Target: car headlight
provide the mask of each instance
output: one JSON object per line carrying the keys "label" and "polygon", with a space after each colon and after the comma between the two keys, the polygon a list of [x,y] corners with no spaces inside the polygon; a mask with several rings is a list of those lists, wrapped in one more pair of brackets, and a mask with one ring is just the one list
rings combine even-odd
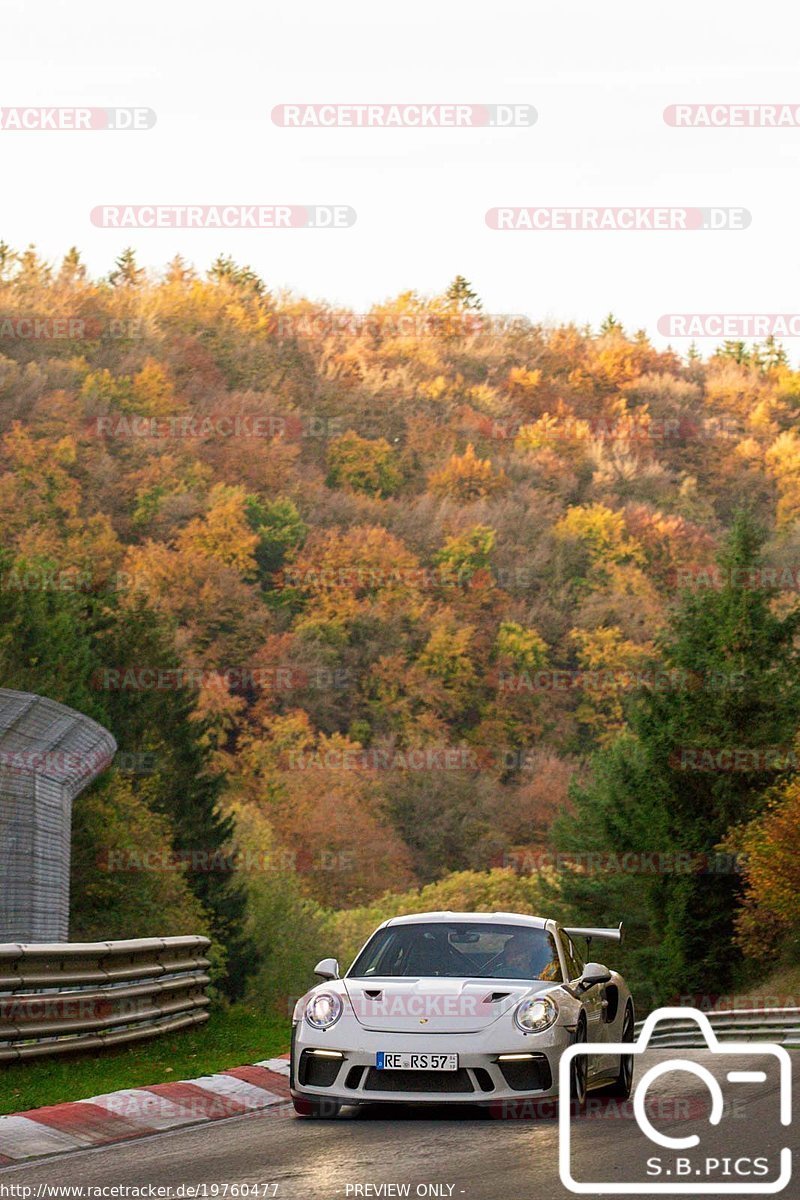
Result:
{"label": "car headlight", "polygon": [[308,1023],[314,1028],[320,1030],[326,1029],[333,1025],[341,1016],[343,1009],[343,1004],[341,999],[337,994],[329,992],[321,992],[312,996],[305,1009],[305,1017]]}
{"label": "car headlight", "polygon": [[558,1018],[558,1009],[555,1003],[548,997],[539,997],[522,1001],[517,1007],[514,1013],[514,1020],[518,1028],[524,1033],[541,1032],[551,1027]]}

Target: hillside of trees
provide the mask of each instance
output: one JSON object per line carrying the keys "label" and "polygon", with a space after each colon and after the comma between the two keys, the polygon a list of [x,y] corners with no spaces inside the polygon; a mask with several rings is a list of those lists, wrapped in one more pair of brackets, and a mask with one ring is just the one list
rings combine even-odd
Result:
{"label": "hillside of trees", "polygon": [[210,930],[221,989],[235,997],[254,990],[277,1005],[305,987],[317,956],[352,952],[374,921],[411,906],[523,906],[596,923],[626,920],[631,934],[622,961],[645,1004],[688,992],[722,991],[770,961],[800,962],[800,778],[796,757],[800,696],[797,629],[800,576],[800,378],[780,345],[728,343],[702,353],[659,349],[609,316],[600,329],[546,326],[487,313],[461,276],[435,298],[408,292],[358,315],[274,291],[250,269],[223,256],[202,276],[179,258],[151,277],[126,250],[105,279],[90,279],[74,248],[58,266],[0,244],[0,685],[42,692],[105,722],[121,744],[117,762],[75,806],[72,937],[91,939]]}

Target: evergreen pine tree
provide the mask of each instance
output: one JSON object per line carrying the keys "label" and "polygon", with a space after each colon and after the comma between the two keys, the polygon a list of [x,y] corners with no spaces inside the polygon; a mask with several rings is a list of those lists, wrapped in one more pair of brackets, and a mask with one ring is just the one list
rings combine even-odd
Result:
{"label": "evergreen pine tree", "polygon": [[146,274],[145,270],[137,266],[135,253],[132,247],[124,248],[122,254],[115,260],[115,268],[109,275],[109,281],[113,287],[134,287],[143,282]]}
{"label": "evergreen pine tree", "polygon": [[[773,611],[774,589],[763,585],[759,571],[762,535],[748,514],[739,512],[720,558],[721,585],[684,592],[660,647],[664,667],[675,672],[680,687],[645,690],[634,699],[629,712],[630,730],[595,758],[592,783],[575,792],[576,815],[560,820],[556,836],[563,851],[631,852],[631,873],[567,872],[563,897],[576,914],[594,923],[633,918],[639,925],[639,941],[628,954],[638,983],[650,981],[655,998],[662,1000],[677,992],[730,986],[735,960],[732,940],[738,881],[729,861],[716,850],[731,827],[756,815],[766,792],[786,767],[780,748],[790,746],[800,717],[800,665],[795,640],[800,621],[800,607],[783,616]],[[652,854],[652,867],[639,859]]]}
{"label": "evergreen pine tree", "polygon": [[481,310],[482,302],[465,277],[461,275],[457,275],[446,289],[445,298],[449,306],[459,310]]}

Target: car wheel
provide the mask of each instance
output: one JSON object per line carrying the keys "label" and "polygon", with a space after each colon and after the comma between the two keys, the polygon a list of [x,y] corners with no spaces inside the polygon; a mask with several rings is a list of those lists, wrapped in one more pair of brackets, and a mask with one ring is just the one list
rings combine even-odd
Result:
{"label": "car wheel", "polygon": [[[588,1055],[581,1054],[572,1059],[570,1066],[570,1101],[574,1115],[582,1112],[586,1103],[588,1067]],[[579,1021],[575,1036],[575,1044],[586,1043],[587,1039],[587,1029],[585,1020],[582,1016]]]}
{"label": "car wheel", "polygon": [[[605,1095],[611,1096],[623,1099],[628,1099],[632,1090],[634,1067],[634,1055],[621,1055],[619,1073],[616,1080],[607,1088],[603,1090]],[[634,1041],[634,1014],[630,1003],[626,1009],[622,1030],[621,1041],[626,1043]]]}
{"label": "car wheel", "polygon": [[321,1119],[337,1117],[341,1109],[341,1104],[333,1100],[323,1099],[293,1098],[292,1102],[297,1115],[304,1117]]}

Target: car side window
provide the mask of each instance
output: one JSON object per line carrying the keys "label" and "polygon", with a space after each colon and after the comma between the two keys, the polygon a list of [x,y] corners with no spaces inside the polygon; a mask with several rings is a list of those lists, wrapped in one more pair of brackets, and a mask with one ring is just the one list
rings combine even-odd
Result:
{"label": "car side window", "polygon": [[544,980],[552,982],[563,982],[562,977],[562,970],[555,940],[551,934],[547,933],[548,961],[540,965],[538,971],[538,978]]}
{"label": "car side window", "polygon": [[567,962],[568,974],[570,981],[580,978],[583,972],[583,962],[570,938],[562,932],[562,936],[565,956]]}
{"label": "car side window", "polygon": [[583,974],[585,963],[585,957],[581,950],[570,940],[573,956],[578,969],[579,977]]}

